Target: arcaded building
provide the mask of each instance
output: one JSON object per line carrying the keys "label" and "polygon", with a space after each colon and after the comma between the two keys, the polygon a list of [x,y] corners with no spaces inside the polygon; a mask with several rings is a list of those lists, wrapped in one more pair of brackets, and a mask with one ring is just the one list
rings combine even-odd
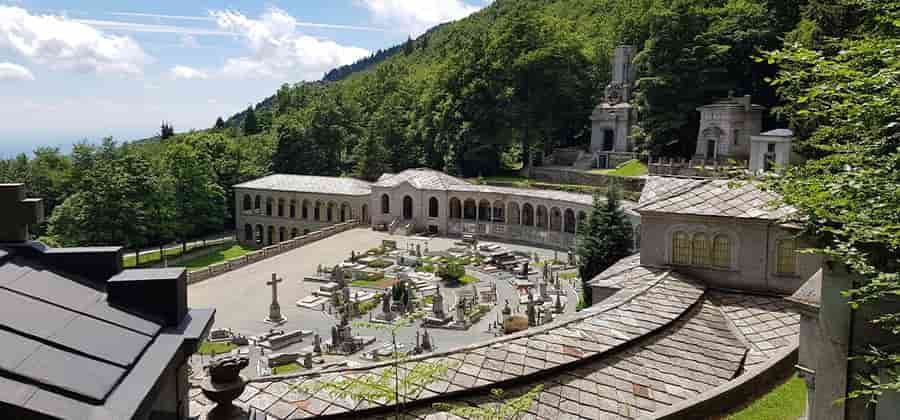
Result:
{"label": "arcaded building", "polygon": [[[564,249],[574,246],[579,221],[586,217],[592,207],[592,195],[550,190],[526,189],[472,184],[461,179],[430,169],[410,169],[396,174],[386,174],[374,183],[347,178],[276,174],[235,186],[236,219],[241,241],[247,243],[272,244],[330,225],[350,220],[392,230],[401,229],[407,232],[427,232],[440,235],[457,236],[470,233],[489,238],[531,243]],[[630,211],[633,203],[622,201],[635,229],[639,223],[638,215]]]}

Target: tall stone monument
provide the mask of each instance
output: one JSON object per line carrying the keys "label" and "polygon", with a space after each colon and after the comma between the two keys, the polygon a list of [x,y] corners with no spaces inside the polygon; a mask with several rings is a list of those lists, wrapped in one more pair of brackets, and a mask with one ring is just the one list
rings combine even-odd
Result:
{"label": "tall stone monument", "polygon": [[270,304],[268,316],[265,321],[274,324],[282,324],[288,320],[282,315],[278,301],[277,284],[284,281],[277,277],[276,273],[272,273],[272,279],[265,284],[271,286],[272,294],[272,300]]}
{"label": "tall stone monument", "polygon": [[614,50],[611,73],[611,80],[604,90],[604,100],[594,110],[591,116],[592,128],[590,151],[595,154],[597,167],[610,168],[635,157],[633,142],[627,138],[635,121],[635,112],[631,103],[633,86],[636,77],[633,63],[636,47],[628,45],[620,45]]}

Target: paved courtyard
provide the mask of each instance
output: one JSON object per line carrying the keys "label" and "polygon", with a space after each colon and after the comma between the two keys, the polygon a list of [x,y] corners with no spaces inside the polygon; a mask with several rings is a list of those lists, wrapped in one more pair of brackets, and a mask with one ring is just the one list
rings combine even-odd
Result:
{"label": "paved courtyard", "polygon": [[[445,238],[424,239],[389,234],[360,228],[341,233],[282,254],[189,286],[189,305],[193,307],[216,307],[215,328],[229,328],[238,333],[250,336],[268,331],[273,326],[264,322],[271,300],[271,288],[265,285],[274,272],[285,281],[278,285],[279,304],[288,321],[276,328],[288,331],[301,329],[317,331],[326,341],[337,318],[325,312],[297,307],[295,302],[317,290],[321,283],[303,281],[304,277],[315,273],[318,265],[332,266],[341,262],[349,256],[351,249],[360,252],[379,246],[384,239],[396,240],[401,250],[410,242],[422,244],[427,241],[429,251],[444,250],[454,246],[457,239]],[[511,306],[515,308],[515,289],[505,281],[496,281],[497,277],[469,270],[484,283],[496,282],[500,304],[467,331],[429,329],[437,350],[444,350],[493,338],[494,334],[488,328],[490,323],[496,319],[505,299],[509,298]],[[389,332],[354,327],[354,334],[375,336],[379,340],[368,349],[389,342]],[[510,250],[541,254],[542,259],[553,257],[554,251],[521,245],[503,244]],[[416,327],[408,327],[398,331],[398,341],[410,347],[415,343]],[[456,300],[453,288],[442,287],[446,310],[451,314]],[[576,292],[569,282],[564,281],[569,299],[568,313],[574,312],[577,296]],[[302,342],[278,351],[297,351],[309,345],[312,340],[305,338]],[[362,362],[358,354],[350,359]]]}

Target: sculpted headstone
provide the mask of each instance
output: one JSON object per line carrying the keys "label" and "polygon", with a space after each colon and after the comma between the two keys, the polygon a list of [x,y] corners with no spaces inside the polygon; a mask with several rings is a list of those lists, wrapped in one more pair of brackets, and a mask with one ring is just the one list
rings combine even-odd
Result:
{"label": "sculpted headstone", "polygon": [[209,363],[207,367],[209,374],[201,384],[201,390],[205,397],[218,404],[209,414],[209,419],[220,419],[229,418],[236,409],[231,403],[242,394],[247,384],[247,379],[239,373],[249,365],[249,358],[242,356],[229,356],[215,359]]}
{"label": "sculpted headstone", "polygon": [[270,304],[268,319],[265,320],[270,323],[279,324],[286,322],[286,318],[282,315],[278,301],[277,287],[278,283],[283,282],[283,280],[277,277],[276,273],[272,273],[272,279],[265,284],[271,286],[272,294],[272,300]]}

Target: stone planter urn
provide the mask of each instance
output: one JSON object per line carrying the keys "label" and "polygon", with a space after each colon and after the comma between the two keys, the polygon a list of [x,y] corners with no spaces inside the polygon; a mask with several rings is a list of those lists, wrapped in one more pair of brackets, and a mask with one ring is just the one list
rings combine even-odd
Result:
{"label": "stone planter urn", "polygon": [[240,374],[240,371],[249,365],[249,358],[242,356],[229,356],[213,360],[208,366],[209,376],[202,381],[201,390],[205,397],[218,404],[208,414],[210,420],[231,418],[237,408],[231,403],[242,394],[247,384],[247,378]]}

